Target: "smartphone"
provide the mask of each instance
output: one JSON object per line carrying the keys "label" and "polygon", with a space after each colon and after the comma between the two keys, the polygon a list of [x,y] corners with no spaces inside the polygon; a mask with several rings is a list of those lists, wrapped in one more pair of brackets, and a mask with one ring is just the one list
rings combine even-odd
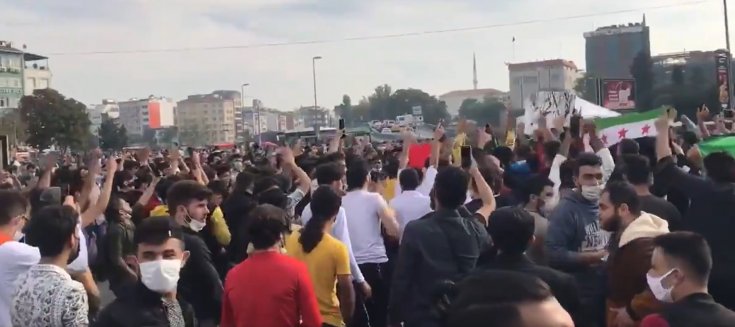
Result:
{"label": "smartphone", "polygon": [[734,111],[731,109],[726,109],[724,110],[723,111],[723,116],[725,127],[728,129],[732,129],[733,123],[733,118],[735,111]]}
{"label": "smartphone", "polygon": [[580,137],[580,129],[581,117],[579,116],[572,116],[570,120],[570,132],[573,138],[575,139]]}
{"label": "smartphone", "polygon": [[338,131],[343,133],[341,136],[341,138],[345,138],[347,136],[344,134],[345,127],[345,123],[344,119],[339,119],[338,126]]}
{"label": "smartphone", "polygon": [[461,167],[464,168],[469,168],[472,164],[472,159],[471,154],[472,150],[471,146],[465,146],[467,145],[463,146],[462,146],[460,150],[461,150],[460,155],[461,153]]}

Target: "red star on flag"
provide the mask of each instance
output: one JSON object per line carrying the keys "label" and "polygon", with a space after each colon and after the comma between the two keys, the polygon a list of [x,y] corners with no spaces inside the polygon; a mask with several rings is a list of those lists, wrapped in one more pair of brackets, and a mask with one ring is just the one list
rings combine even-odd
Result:
{"label": "red star on flag", "polygon": [[603,143],[603,144],[607,145],[608,144],[607,137],[607,136],[603,134],[601,138],[600,138]]}
{"label": "red star on flag", "polygon": [[648,135],[650,131],[651,126],[647,124],[642,127],[642,135]]}
{"label": "red star on flag", "polygon": [[623,128],[621,128],[618,132],[619,139],[623,139],[626,138],[626,134],[628,131],[627,129]]}

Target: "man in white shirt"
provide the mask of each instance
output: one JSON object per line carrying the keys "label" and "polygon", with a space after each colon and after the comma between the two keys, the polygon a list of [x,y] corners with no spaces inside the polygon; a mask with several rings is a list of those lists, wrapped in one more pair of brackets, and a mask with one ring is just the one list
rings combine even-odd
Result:
{"label": "man in white shirt", "polygon": [[[369,165],[363,161],[352,162],[348,168],[346,176],[348,187],[348,193],[343,197],[342,205],[348,215],[347,223],[352,247],[357,262],[361,271],[372,288],[372,300],[364,303],[367,313],[367,317],[364,311],[356,310],[353,322],[358,326],[368,325],[375,326],[386,326],[390,271],[387,264],[388,258],[382,232],[383,228],[388,236],[397,239],[399,231],[399,226],[394,214],[384,199],[380,194],[367,191],[370,169]],[[356,307],[360,308],[362,299],[358,299]]]}
{"label": "man in white shirt", "polygon": [[39,262],[40,256],[39,249],[16,241],[22,237],[22,229],[26,221],[27,203],[21,194],[15,191],[3,190],[0,194],[0,312],[0,326],[11,326],[10,311],[12,293],[15,289],[14,285],[17,278],[31,267]]}
{"label": "man in white shirt", "polygon": [[395,196],[390,202],[390,206],[395,212],[397,220],[399,224],[400,236],[402,236],[405,226],[411,221],[418,219],[431,212],[429,196],[423,194],[417,190],[420,184],[418,172],[414,169],[404,169],[399,176],[399,180],[400,186],[403,191]]}

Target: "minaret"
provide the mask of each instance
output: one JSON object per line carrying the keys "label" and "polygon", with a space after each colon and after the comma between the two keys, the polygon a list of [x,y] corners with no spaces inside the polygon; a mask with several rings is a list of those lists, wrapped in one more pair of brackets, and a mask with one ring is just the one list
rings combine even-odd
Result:
{"label": "minaret", "polygon": [[642,25],[645,26],[646,26],[646,16],[644,12],[643,16]]}
{"label": "minaret", "polygon": [[478,86],[477,72],[476,57],[474,51],[473,53],[473,81],[474,89],[477,90]]}

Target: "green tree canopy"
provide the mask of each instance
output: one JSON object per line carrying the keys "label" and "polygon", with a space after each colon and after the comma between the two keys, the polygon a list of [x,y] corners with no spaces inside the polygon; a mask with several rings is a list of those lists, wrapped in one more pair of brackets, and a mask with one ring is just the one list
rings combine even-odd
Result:
{"label": "green tree canopy", "polygon": [[108,150],[119,150],[126,146],[128,142],[127,132],[125,127],[116,123],[113,119],[103,119],[98,131],[100,143],[100,148]]}
{"label": "green tree canopy", "polygon": [[476,121],[478,125],[483,125],[488,123],[494,126],[500,126],[501,122],[501,115],[506,109],[504,104],[494,99],[485,99],[481,101],[469,98],[464,100],[459,109],[459,117],[462,118]]}
{"label": "green tree canopy", "polygon": [[418,89],[401,89],[393,91],[392,87],[388,85],[382,85],[375,88],[374,93],[363,99],[357,105],[353,106],[350,97],[344,96],[342,104],[335,107],[335,112],[344,118],[347,124],[350,125],[371,120],[393,120],[400,115],[411,114],[413,107],[419,106],[422,110],[422,114],[425,122],[433,124],[442,119],[448,119],[449,117],[445,103],[423,91]]}
{"label": "green tree canopy", "polygon": [[85,105],[72,98],[67,98],[54,89],[40,89],[34,91],[32,95],[23,97],[20,102],[19,107],[21,119],[26,126],[27,139],[26,143],[40,149],[47,149],[54,144],[63,148],[82,149],[90,139],[90,122],[87,115]]}

